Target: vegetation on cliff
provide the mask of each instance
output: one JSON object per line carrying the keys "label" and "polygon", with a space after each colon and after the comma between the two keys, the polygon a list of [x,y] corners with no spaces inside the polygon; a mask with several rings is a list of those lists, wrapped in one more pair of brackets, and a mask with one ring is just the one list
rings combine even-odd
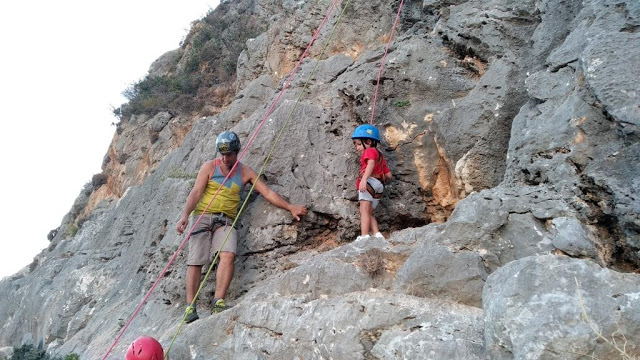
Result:
{"label": "vegetation on cliff", "polygon": [[215,10],[211,10],[204,18],[194,23],[190,31],[181,44],[180,51],[181,56],[173,57],[169,71],[163,74],[148,73],[144,78],[129,87],[122,93],[129,101],[113,111],[120,118],[141,113],[153,114],[165,110],[188,113],[211,106],[218,107],[229,101],[228,96],[212,96],[211,92],[220,87],[224,88],[224,93],[232,96],[231,84],[235,81],[236,59],[246,47],[246,41],[264,31],[266,27],[252,14],[241,14],[246,18],[241,21],[230,21],[227,13],[231,10],[227,3],[221,3]]}

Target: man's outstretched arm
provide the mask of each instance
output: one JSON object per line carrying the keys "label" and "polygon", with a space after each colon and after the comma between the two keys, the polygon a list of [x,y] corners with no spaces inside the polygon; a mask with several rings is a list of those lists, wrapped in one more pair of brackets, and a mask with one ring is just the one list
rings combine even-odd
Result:
{"label": "man's outstretched arm", "polygon": [[274,191],[269,188],[264,182],[260,180],[254,170],[244,165],[243,170],[248,181],[255,184],[255,189],[266,199],[275,206],[289,211],[295,219],[299,221],[301,216],[304,216],[307,212],[307,207],[303,205],[297,205],[291,204]]}

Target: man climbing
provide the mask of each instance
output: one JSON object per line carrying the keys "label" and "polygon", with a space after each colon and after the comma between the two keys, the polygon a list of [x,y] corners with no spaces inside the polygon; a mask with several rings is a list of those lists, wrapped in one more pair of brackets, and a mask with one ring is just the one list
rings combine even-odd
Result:
{"label": "man climbing", "polygon": [[[224,300],[234,272],[234,261],[237,244],[237,232],[231,225],[237,215],[241,191],[248,182],[255,184],[255,189],[271,203],[290,212],[297,221],[308,212],[306,206],[290,204],[260,180],[254,170],[239,162],[222,187],[221,185],[235,164],[241,147],[239,138],[234,132],[224,131],[216,138],[216,147],[221,156],[202,165],[193,188],[188,196],[180,219],[177,224],[177,233],[182,234],[187,228],[190,213],[194,224],[200,215],[204,213],[201,220],[191,234],[187,264],[186,285],[186,303],[191,304],[199,287],[202,267],[210,258],[213,252],[217,252],[224,245],[219,255],[219,261],[216,273],[216,285],[212,309],[214,313],[224,310],[226,306]],[[194,303],[194,307],[188,306],[185,321],[189,323],[199,319]],[[230,233],[226,242],[224,242],[228,232]],[[215,192],[219,192],[212,201]]]}

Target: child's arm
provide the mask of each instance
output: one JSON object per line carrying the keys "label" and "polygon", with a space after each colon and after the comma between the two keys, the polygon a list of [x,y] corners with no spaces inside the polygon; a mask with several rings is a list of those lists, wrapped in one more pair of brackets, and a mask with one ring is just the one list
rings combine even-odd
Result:
{"label": "child's arm", "polygon": [[372,159],[368,159],[367,162],[367,166],[363,175],[359,185],[359,191],[361,192],[365,192],[368,178],[370,177],[373,171],[375,165],[375,161]]}
{"label": "child's arm", "polygon": [[392,176],[392,174],[390,171],[386,173],[383,176],[385,181],[387,181],[391,180]]}

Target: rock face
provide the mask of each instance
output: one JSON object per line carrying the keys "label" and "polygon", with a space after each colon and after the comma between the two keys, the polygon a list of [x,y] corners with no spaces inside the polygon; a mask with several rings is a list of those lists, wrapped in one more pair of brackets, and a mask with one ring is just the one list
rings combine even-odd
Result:
{"label": "rock face", "polygon": [[[122,119],[100,173],[82,191],[48,247],[25,269],[0,283],[0,347],[32,344],[58,356],[76,352],[84,359],[101,358],[183,240],[173,229],[201,164],[215,155],[213,138],[226,128],[237,132],[245,145],[263,118],[267,120],[242,161],[258,171],[283,125],[286,133],[264,170],[264,182],[291,202],[309,205],[309,214],[299,223],[258,195],[251,195],[239,225],[240,240],[234,277],[227,301],[233,308],[215,316],[208,316],[215,280],[206,282],[198,308],[201,319],[183,328],[169,355],[176,359],[328,359],[508,359],[580,358],[580,353],[605,358],[619,355],[596,332],[620,344],[624,334],[629,357],[640,348],[638,296],[640,253],[640,150],[639,139],[640,3],[634,0],[544,1],[407,1],[381,78],[375,122],[384,136],[382,151],[394,175],[375,214],[387,238],[353,242],[360,229],[355,181],[359,163],[349,138],[355,126],[369,121],[378,69],[399,1],[352,2],[335,28],[340,9],[335,10],[270,116],[265,116],[332,2],[241,0],[223,3],[216,16],[229,24],[268,24],[258,36],[235,29],[216,42],[246,40],[246,49],[237,57],[221,52],[223,70],[233,72],[231,78],[198,93],[217,94],[216,110],[202,109],[202,117],[163,109]],[[121,358],[129,343],[142,334],[156,337],[168,348],[184,313],[185,254],[182,250],[109,358]],[[150,73],[164,76],[187,66],[196,49],[208,46],[196,26],[183,46],[153,62]],[[581,318],[582,306],[595,328]],[[321,52],[332,30],[335,38]],[[580,284],[581,306],[574,279]]]}
{"label": "rock face", "polygon": [[[535,257],[530,257],[509,263],[488,277],[483,294],[483,303],[485,318],[485,338],[487,351],[492,359],[581,359],[586,354],[600,359],[621,358],[621,352],[614,345],[626,346],[626,354],[637,354],[640,350],[640,345],[636,341],[627,342],[625,338],[636,338],[640,333],[640,299],[639,295],[640,279],[637,275],[621,274],[601,267],[591,262],[550,255]],[[594,338],[594,331],[602,332],[604,340]]]}
{"label": "rock face", "polygon": [[[481,309],[430,300],[418,299],[406,296],[369,291],[364,293],[351,293],[339,298],[333,297],[308,301],[302,296],[276,296],[246,304],[242,303],[218,317],[211,317],[202,322],[199,330],[190,327],[175,345],[175,351],[171,353],[175,358],[210,359],[214,357],[242,359],[271,358],[302,358],[307,359],[346,358],[355,359],[438,358],[485,359],[482,335]],[[202,331],[219,334],[208,339],[197,335]]]}

